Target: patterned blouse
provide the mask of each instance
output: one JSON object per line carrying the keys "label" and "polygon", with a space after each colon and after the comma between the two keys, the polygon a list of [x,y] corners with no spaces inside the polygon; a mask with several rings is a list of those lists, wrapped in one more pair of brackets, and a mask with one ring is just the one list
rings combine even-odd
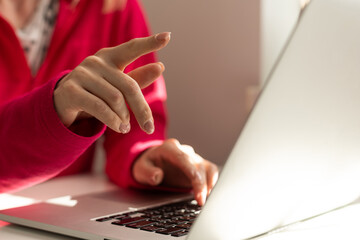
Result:
{"label": "patterned blouse", "polygon": [[32,75],[35,76],[44,59],[46,55],[55,24],[59,4],[57,0],[39,0],[38,5],[35,11],[27,24],[23,28],[15,30],[23,49],[29,66],[31,70]]}

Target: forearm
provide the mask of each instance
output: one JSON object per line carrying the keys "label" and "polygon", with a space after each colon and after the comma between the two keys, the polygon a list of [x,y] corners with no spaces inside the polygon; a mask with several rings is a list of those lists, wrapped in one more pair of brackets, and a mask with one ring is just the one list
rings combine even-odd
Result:
{"label": "forearm", "polygon": [[68,166],[80,156],[103,132],[104,128],[98,130],[95,135],[88,137],[82,137],[72,132],[63,125],[59,119],[53,105],[53,90],[57,81],[58,80],[54,79],[41,87],[5,104],[0,107],[0,144],[1,148],[0,155],[0,192],[5,192],[17,190],[43,181],[52,177],[60,172]]}

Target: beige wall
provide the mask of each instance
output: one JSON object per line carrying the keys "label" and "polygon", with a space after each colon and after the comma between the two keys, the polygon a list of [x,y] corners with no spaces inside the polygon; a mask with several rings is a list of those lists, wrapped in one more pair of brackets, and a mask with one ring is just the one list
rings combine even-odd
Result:
{"label": "beige wall", "polygon": [[246,98],[250,86],[258,84],[259,80],[259,21],[259,1],[251,0],[224,0],[220,1],[206,0],[142,0],[153,32],[172,31],[172,39],[167,48],[159,52],[159,57],[166,65],[165,77],[168,93],[168,105],[170,120],[169,136],[178,138],[181,142],[194,146],[197,152],[209,159],[220,164],[225,161],[233,145],[239,134],[247,115],[247,106],[251,100]]}

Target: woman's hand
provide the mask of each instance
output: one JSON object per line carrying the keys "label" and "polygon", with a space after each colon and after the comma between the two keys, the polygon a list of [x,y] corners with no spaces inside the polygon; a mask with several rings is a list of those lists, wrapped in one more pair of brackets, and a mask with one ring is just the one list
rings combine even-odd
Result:
{"label": "woman's hand", "polygon": [[150,135],[154,130],[154,124],[151,110],[140,90],[151,84],[154,80],[158,78],[164,70],[163,63],[152,63],[138,68],[126,74],[123,71],[125,67],[142,55],[158,50],[166,46],[170,39],[170,33],[165,32],[150,37],[134,39],[115,47],[101,49],[94,55],[88,57],[71,72],[62,79],[58,84],[54,92],[54,100],[55,108],[61,120],[65,126],[70,127],[75,121],[83,118],[94,117],[115,131],[122,133],[126,133],[130,131],[130,117],[127,104],[134,114],[138,123],[143,130]]}
{"label": "woman's hand", "polygon": [[218,169],[216,165],[202,158],[202,157],[195,153],[192,147],[187,145],[182,145],[175,139],[167,139],[162,145],[153,147],[144,152],[134,163],[132,172],[136,181],[142,184],[154,186],[160,185],[171,187],[189,188],[192,187],[195,198],[200,205],[204,204],[208,195],[214,186],[218,178]]}

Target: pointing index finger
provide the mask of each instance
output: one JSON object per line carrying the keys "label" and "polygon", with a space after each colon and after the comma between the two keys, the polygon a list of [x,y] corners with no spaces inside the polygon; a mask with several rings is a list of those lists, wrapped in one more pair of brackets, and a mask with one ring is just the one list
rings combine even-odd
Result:
{"label": "pointing index finger", "polygon": [[125,67],[135,60],[141,56],[146,54],[152,52],[159,50],[166,46],[170,40],[170,32],[159,33],[148,37],[140,38],[136,38],[115,47],[108,49],[103,53],[103,57],[115,65],[121,70],[124,70]]}

